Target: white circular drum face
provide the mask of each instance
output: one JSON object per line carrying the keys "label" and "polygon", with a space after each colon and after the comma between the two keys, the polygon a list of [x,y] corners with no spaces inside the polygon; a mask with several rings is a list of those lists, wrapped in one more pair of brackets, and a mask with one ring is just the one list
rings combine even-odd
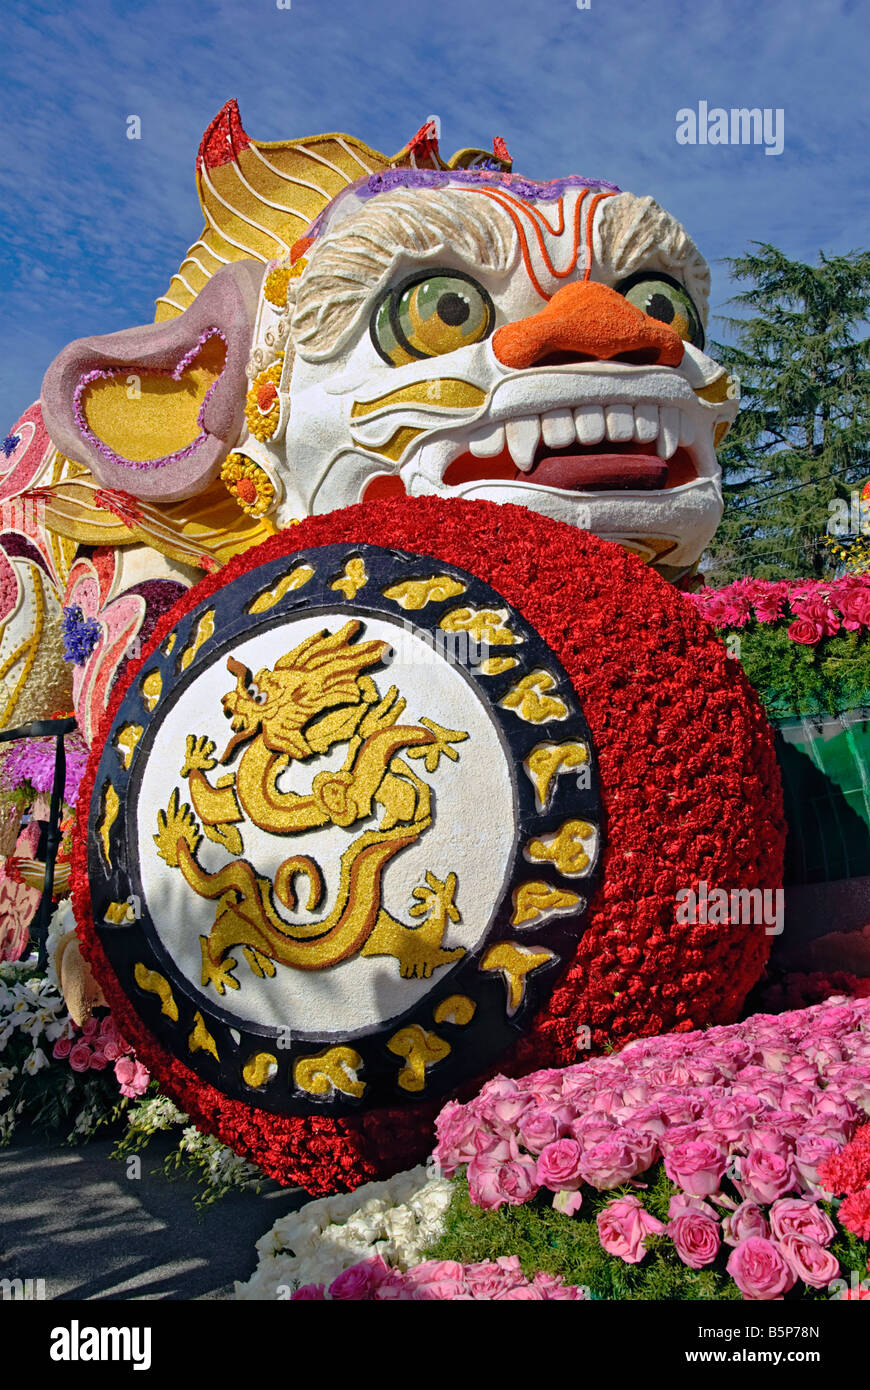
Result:
{"label": "white circular drum face", "polygon": [[192,592],[124,692],[99,758],[89,810],[88,871],[93,923],[106,957],[147,1038],[220,1092],[280,1114],[341,1113],[438,1097],[493,1065],[544,1003],[577,937],[597,879],[601,820],[594,752],[576,694],[554,653],[524,618],[481,578],[433,558],[373,545],[332,544],[263,561],[220,586]]}
{"label": "white circular drum face", "polygon": [[[393,686],[406,702],[400,723],[414,729],[423,717],[460,735],[450,746],[456,757],[442,756],[434,773],[427,772],[424,759],[391,755],[428,787],[432,821],[413,842],[389,859],[382,873],[380,898],[383,909],[400,919],[415,905],[414,891],[431,875],[441,882],[456,874],[454,902],[459,919],[449,922],[438,951],[473,951],[486,935],[510,866],[516,831],[512,776],[507,754],[487,708],[456,665],[403,627],[378,618],[365,620],[361,641],[381,640],[396,654],[370,677],[381,701]],[[215,920],[215,900],[196,894],[181,873],[169,873],[154,841],[157,819],[175,789],[181,802],[190,801],[187,781],[179,776],[188,736],[210,739],[220,753],[231,735],[221,702],[235,683],[223,658],[205,667],[164,719],[142,780],[137,806],[139,861],[142,886],[158,938],[193,991],[202,993],[201,937],[208,934]],[[309,1035],[364,1032],[407,1011],[432,989],[435,971],[450,972],[451,962],[433,968],[433,976],[401,978],[395,957],[357,954],[322,970],[282,969],[272,976],[256,974],[242,963],[232,972],[240,988],[225,990],[224,1007],[242,1022]],[[376,832],[385,808],[374,799],[370,813],[346,827],[334,823],[308,830],[291,842],[248,819],[241,831],[244,858],[271,881],[289,853],[301,851],[320,868],[325,891],[315,914],[308,913],[302,900],[293,912],[278,904],[275,911],[287,927],[333,916],[341,892],[340,857],[362,837]],[[233,656],[255,674],[323,630],[338,634],[348,621],[347,614],[335,611],[296,620],[234,646]],[[274,780],[278,796],[309,796],[314,774],[340,773],[348,757],[348,742],[341,741],[314,760],[291,760]],[[231,860],[225,845],[204,840],[196,855],[204,872],[215,875]],[[403,770],[396,770],[397,794],[419,795]]]}

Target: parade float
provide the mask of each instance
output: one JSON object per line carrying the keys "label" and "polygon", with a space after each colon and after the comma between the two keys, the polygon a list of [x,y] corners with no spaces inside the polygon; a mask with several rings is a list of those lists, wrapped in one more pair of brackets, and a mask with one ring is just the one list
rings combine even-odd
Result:
{"label": "parade float", "polygon": [[[314,1195],[306,1229],[271,1233],[247,1296],[509,1298],[807,1296],[867,1268],[870,1005],[857,958],[803,1013],[743,1015],[783,926],[784,810],[772,719],[820,712],[787,700],[771,662],[798,667],[820,641],[845,642],[849,657],[815,682],[840,682],[837,715],[863,704],[870,582],[852,573],[827,586],[741,584],[705,592],[697,568],[724,506],[715,451],[738,412],[739,383],[704,350],[710,270],[686,231],[656,202],[577,175],[545,183],[514,174],[504,141],[442,159],[431,123],[393,158],[340,134],[264,145],[249,138],[231,101],[205,133],[195,167],[205,226],[159,301],[154,324],[72,342],[47,369],[42,394],[4,441],[0,685],[3,730],[19,733],[4,758],[5,998],[21,1055],[2,1084],[25,1114],[24,1077],[66,1065],[95,1084],[112,1065],[124,1104],[153,1093],[245,1165]],[[70,884],[66,901],[28,966],[27,922]],[[71,779],[45,741],[72,709]],[[745,667],[716,629],[745,631]]]}

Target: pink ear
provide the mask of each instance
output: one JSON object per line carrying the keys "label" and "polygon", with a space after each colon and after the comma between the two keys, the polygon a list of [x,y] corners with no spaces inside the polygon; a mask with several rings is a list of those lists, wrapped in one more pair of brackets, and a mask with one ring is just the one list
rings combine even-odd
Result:
{"label": "pink ear", "polygon": [[[215,476],[242,429],[247,382],[245,372],[264,267],[249,259],[220,268],[188,309],[176,319],[74,341],[57,356],[45,375],[42,391],[42,413],[52,441],[61,453],[87,465],[102,485],[156,503],[175,502],[200,492]],[[175,418],[184,423],[175,440],[172,435]],[[102,391],[99,411],[92,408],[93,397]],[[213,375],[197,369],[207,362]]]}

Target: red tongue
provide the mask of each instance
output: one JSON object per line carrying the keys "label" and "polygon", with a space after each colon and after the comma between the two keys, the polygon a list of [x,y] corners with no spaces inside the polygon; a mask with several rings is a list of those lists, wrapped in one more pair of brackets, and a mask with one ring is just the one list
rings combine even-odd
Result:
{"label": "red tongue", "polygon": [[541,458],[530,475],[517,470],[515,478],[519,483],[532,478],[539,484],[573,491],[634,489],[659,490],[667,486],[668,464],[659,458],[641,454],[603,454],[554,455]]}

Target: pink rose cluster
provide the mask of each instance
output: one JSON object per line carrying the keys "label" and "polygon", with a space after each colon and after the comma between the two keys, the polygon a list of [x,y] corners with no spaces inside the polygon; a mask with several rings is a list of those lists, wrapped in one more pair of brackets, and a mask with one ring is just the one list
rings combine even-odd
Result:
{"label": "pink rose cluster", "polygon": [[427,1261],[404,1272],[387,1264],[379,1254],[364,1260],[345,1270],[333,1280],[328,1289],[322,1284],[307,1284],[296,1290],[291,1300],[402,1301],[581,1301],[588,1298],[587,1290],[579,1286],[566,1284],[557,1277],[541,1271],[527,1281],[517,1256],[501,1257],[494,1261],[466,1264],[450,1261]]}
{"label": "pink rose cluster", "polygon": [[435,1157],[447,1177],[464,1165],[471,1199],[486,1210],[527,1202],[542,1190],[553,1194],[553,1206],[569,1215],[582,1207],[584,1187],[606,1192],[638,1181],[659,1162],[676,1190],[666,1223],[651,1215],[636,1195],[620,1196],[596,1216],[602,1248],[631,1264],[643,1260],[650,1237],[666,1237],[688,1268],[702,1268],[715,1262],[722,1246],[732,1247],[726,1268],[747,1298],[778,1298],[799,1279],[811,1287],[824,1287],[840,1270],[828,1247],[837,1230],[815,1199],[828,1194],[817,1172],[823,1161],[844,1148],[870,1111],[870,1000],[832,998],[812,1008],[778,1015],[755,1015],[744,1022],[693,1033],[637,1040],[616,1053],[561,1070],[552,1068],[515,1081],[498,1075],[469,1104],[448,1103],[438,1117]]}
{"label": "pink rose cluster", "polygon": [[103,1071],[112,1063],[122,1096],[132,1099],[145,1093],[150,1079],[149,1071],[132,1056],[132,1047],[120,1036],[113,1018],[109,1015],[100,1020],[91,1017],[79,1029],[73,1024],[76,1034],[72,1038],[63,1036],[56,1041],[52,1051],[55,1059],[68,1061],[71,1068],[76,1072]]}
{"label": "pink rose cluster", "polygon": [[805,645],[813,645],[843,629],[854,632],[870,627],[870,575],[847,574],[836,580],[769,581],[744,578],[720,589],[704,589],[688,596],[706,619],[718,628],[735,628],[743,626],[754,617],[759,623],[771,623],[790,616],[789,639]]}

